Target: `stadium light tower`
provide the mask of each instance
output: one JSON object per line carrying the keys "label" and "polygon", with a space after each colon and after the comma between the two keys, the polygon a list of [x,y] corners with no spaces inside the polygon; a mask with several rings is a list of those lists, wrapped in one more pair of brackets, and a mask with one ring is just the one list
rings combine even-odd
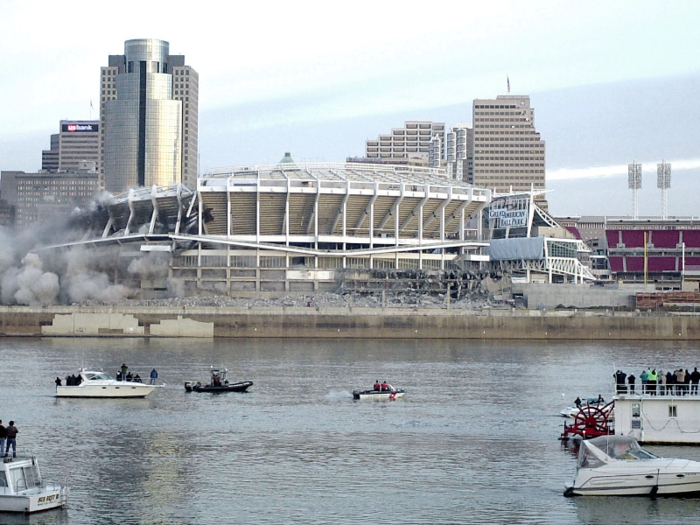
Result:
{"label": "stadium light tower", "polygon": [[641,174],[642,168],[641,164],[634,162],[628,165],[628,187],[633,190],[633,215],[634,219],[638,219],[638,191],[642,186],[642,181]]}
{"label": "stadium light tower", "polygon": [[657,187],[662,190],[662,219],[667,219],[667,191],[670,187],[671,177],[671,165],[662,160],[662,163],[657,165]]}

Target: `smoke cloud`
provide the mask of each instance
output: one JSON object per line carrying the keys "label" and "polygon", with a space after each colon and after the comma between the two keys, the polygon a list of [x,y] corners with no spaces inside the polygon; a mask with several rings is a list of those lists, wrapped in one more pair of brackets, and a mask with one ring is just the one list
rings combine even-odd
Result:
{"label": "smoke cloud", "polygon": [[137,252],[121,253],[119,247],[91,247],[79,246],[45,249],[45,247],[75,240],[78,234],[63,224],[53,223],[49,228],[45,225],[16,234],[0,226],[0,303],[4,305],[25,305],[34,306],[96,302],[104,304],[114,304],[129,298],[139,297],[141,279],[162,280],[166,283],[169,296],[180,297],[184,295],[183,284],[175,279],[168,279],[170,254],[161,252]]}

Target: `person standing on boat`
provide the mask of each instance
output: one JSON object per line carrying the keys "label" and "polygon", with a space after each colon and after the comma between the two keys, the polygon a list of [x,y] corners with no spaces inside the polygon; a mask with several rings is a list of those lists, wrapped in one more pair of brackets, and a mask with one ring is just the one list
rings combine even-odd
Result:
{"label": "person standing on boat", "polygon": [[4,457],[8,457],[9,451],[11,447],[13,451],[13,457],[16,457],[16,438],[18,430],[14,425],[14,421],[10,421],[9,425],[6,429],[7,435],[7,439]]}
{"label": "person standing on boat", "polygon": [[658,375],[658,383],[659,395],[664,396],[665,394],[666,387],[667,377],[663,372],[662,370],[659,370]]}
{"label": "person standing on boat", "polygon": [[630,393],[633,394],[635,393],[635,383],[636,377],[632,374],[631,373],[628,377],[628,381],[630,390]]}
{"label": "person standing on boat", "polygon": [[648,383],[648,390],[650,395],[656,395],[657,381],[657,377],[658,377],[655,369],[653,369],[649,372]]}
{"label": "person standing on boat", "polygon": [[7,432],[6,427],[2,424],[2,420],[0,420],[0,454],[4,450],[7,437]]}
{"label": "person standing on boat", "polygon": [[649,373],[645,370],[644,369],[640,375],[640,377],[642,385],[642,393],[643,395],[647,393],[647,388]]}
{"label": "person standing on boat", "polygon": [[693,371],[690,375],[691,383],[691,394],[694,395],[698,395],[698,385],[700,381],[700,373],[697,368],[696,366]]}
{"label": "person standing on boat", "polygon": [[124,363],[121,365],[121,369],[122,379],[124,382],[126,379],[127,374],[128,370],[128,366]]}
{"label": "person standing on boat", "polygon": [[158,377],[158,373],[156,369],[154,368],[153,368],[150,374],[150,383],[151,385],[155,385]]}

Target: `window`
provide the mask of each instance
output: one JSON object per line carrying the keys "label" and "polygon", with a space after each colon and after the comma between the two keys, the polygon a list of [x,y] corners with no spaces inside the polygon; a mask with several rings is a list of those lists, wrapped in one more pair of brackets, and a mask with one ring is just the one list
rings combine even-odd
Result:
{"label": "window", "polygon": [[677,406],[671,405],[667,408],[669,408],[669,412],[668,410],[669,416],[671,418],[676,418],[677,416]]}

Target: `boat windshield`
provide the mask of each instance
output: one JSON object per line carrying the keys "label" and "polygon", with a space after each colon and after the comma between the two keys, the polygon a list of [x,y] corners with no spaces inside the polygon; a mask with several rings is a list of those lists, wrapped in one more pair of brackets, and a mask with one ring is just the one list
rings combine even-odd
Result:
{"label": "boat windshield", "polygon": [[88,380],[112,380],[113,378],[108,374],[101,372],[85,372],[84,375],[87,381]]}
{"label": "boat windshield", "polygon": [[623,436],[602,436],[582,443],[579,453],[579,467],[591,468],[595,468],[605,464],[611,461],[648,460],[657,459],[657,456],[643,449],[634,438]]}

